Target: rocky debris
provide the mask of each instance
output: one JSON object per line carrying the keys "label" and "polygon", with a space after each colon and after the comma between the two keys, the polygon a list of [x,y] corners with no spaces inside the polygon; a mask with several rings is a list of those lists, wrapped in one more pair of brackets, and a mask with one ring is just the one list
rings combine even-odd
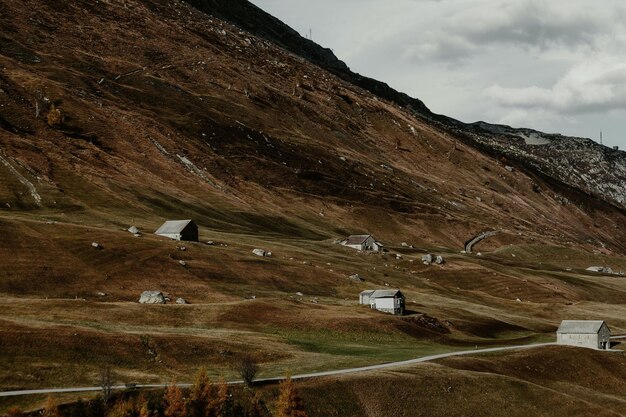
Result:
{"label": "rocky debris", "polygon": [[211,240],[210,240],[206,242],[206,245],[212,246],[215,245],[215,242]]}
{"label": "rocky debris", "polygon": [[349,276],[350,279],[357,282],[364,282],[365,280],[358,274],[354,274]]}
{"label": "rocky debris", "polygon": [[305,295],[301,292],[296,292],[296,295],[300,297],[302,297]]}
{"label": "rocky debris", "polygon": [[96,242],[92,242],[91,245],[94,248],[99,250],[103,249],[103,248],[100,244]]}
{"label": "rocky debris", "polygon": [[510,172],[513,172],[514,168],[511,166],[507,166],[509,165],[505,166],[505,169]]}
{"label": "rocky debris", "polygon": [[107,294],[103,292],[98,292],[95,294],[101,297],[105,297]]}
{"label": "rocky debris", "polygon": [[252,253],[258,256],[264,257],[268,257],[271,256],[271,252],[266,252],[265,250],[256,248],[258,249],[252,249]]}
{"label": "rocky debris", "polygon": [[177,250],[181,251],[185,251],[187,250],[186,246],[177,246]]}
{"label": "rocky debris", "polygon": [[183,298],[177,298],[175,302],[177,303],[175,304],[188,304],[188,302]]}
{"label": "rocky debris", "polygon": [[626,274],[623,272],[618,272],[613,270],[612,268],[603,266],[591,266],[586,269],[588,271],[605,274],[614,275],[624,276]]}
{"label": "rocky debris", "polygon": [[187,267],[187,262],[183,260],[179,260],[178,262],[181,266],[186,267]]}
{"label": "rocky debris", "polygon": [[434,264],[441,265],[445,263],[445,261],[443,257],[439,255],[427,254],[421,257],[423,264],[428,265]]}
{"label": "rocky debris", "polygon": [[141,234],[138,228],[134,226],[132,226],[128,228],[127,231],[135,235]]}
{"label": "rocky debris", "polygon": [[408,247],[409,245],[405,242],[401,242],[401,246],[404,247]]}
{"label": "rocky debris", "polygon": [[256,299],[256,296],[254,295],[250,295],[243,298],[247,300],[252,300]]}
{"label": "rocky debris", "polygon": [[401,258],[402,260],[402,255],[398,253],[398,254],[395,255],[396,259],[400,260]]}
{"label": "rocky debris", "polygon": [[165,304],[166,300],[162,292],[158,291],[145,291],[140,295],[139,303],[144,304]]}

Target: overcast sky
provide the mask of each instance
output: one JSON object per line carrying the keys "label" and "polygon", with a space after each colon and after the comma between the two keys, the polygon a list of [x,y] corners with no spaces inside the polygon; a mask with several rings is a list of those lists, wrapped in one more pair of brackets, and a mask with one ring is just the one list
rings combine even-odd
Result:
{"label": "overcast sky", "polygon": [[305,36],[311,28],[313,40],[330,49],[354,71],[386,82],[397,89],[422,100],[431,110],[468,122],[480,120],[597,139],[603,130],[604,144],[626,148],[626,2],[619,0],[296,0],[251,0],[258,6],[277,17]]}

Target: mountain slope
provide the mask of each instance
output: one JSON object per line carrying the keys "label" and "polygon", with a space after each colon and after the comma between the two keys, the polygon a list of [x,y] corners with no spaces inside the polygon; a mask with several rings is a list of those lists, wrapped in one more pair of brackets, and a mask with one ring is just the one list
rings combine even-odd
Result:
{"label": "mountain slope", "polygon": [[[412,98],[391,88],[384,83],[354,73],[330,51],[303,37],[286,25],[245,0],[226,1],[220,0],[188,0],[188,2],[201,10],[222,17],[255,34],[271,41],[348,81],[382,98],[393,102],[411,111],[415,116],[437,124],[452,131],[467,143],[497,157],[504,156],[526,170],[539,174],[580,190],[622,208],[626,208],[626,152],[617,152],[589,140],[539,132],[528,129],[517,129],[482,122],[467,124],[442,115],[433,114],[420,100]],[[529,141],[531,137],[543,138],[542,145]]]}
{"label": "mountain slope", "polygon": [[[119,382],[187,381],[198,366],[209,366],[212,376],[236,377],[233,365],[251,351],[266,376],[369,364],[459,349],[550,340],[561,318],[605,318],[616,333],[626,329],[626,282],[623,277],[586,271],[589,265],[608,265],[616,271],[626,270],[626,235],[623,210],[555,179],[469,145],[464,135],[384,99],[264,39],[179,1],[129,0],[51,2],[2,0],[0,4],[0,291],[0,388],[9,389],[95,384],[101,366],[114,366]],[[407,317],[392,317],[356,304],[360,290],[399,287],[407,298]],[[199,224],[201,242],[181,244],[151,234],[166,219],[192,218]],[[360,253],[334,244],[335,239],[358,232],[374,233],[389,251],[381,254]],[[159,290],[191,304],[141,305],[136,302],[143,290]],[[475,254],[461,254],[464,242],[486,229],[499,233],[475,245]],[[422,254],[442,254],[447,262],[437,267],[422,264]],[[273,257],[254,256],[254,247],[272,251]],[[145,233],[138,238],[126,230],[133,224]],[[349,278],[357,272],[365,281]]]}

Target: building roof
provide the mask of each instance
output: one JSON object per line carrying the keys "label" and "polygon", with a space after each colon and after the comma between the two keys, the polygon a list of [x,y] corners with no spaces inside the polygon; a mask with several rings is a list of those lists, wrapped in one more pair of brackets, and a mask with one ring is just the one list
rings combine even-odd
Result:
{"label": "building roof", "polygon": [[191,220],[171,220],[164,222],[154,234],[172,234],[181,233],[189,224],[194,222]]}
{"label": "building roof", "polygon": [[602,326],[605,322],[601,320],[563,320],[556,333],[562,333],[569,334],[573,333],[582,334],[597,334]]}
{"label": "building roof", "polygon": [[403,295],[398,289],[393,289],[395,290],[369,290],[363,291],[359,294],[368,296],[371,298],[392,298],[399,294],[400,296],[404,296]]}
{"label": "building roof", "polygon": [[345,241],[346,246],[347,245],[358,245],[363,243],[372,235],[349,235]]}

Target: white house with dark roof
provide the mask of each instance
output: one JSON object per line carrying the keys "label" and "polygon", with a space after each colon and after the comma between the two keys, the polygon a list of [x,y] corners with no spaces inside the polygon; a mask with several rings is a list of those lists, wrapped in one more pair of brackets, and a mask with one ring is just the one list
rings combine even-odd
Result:
{"label": "white house with dark roof", "polygon": [[369,251],[382,252],[384,248],[383,244],[379,242],[371,235],[351,235],[339,243],[343,245],[357,250],[364,251]]}
{"label": "white house with dark roof", "polygon": [[396,315],[403,315],[405,307],[405,298],[400,290],[394,289],[396,290],[370,290],[362,291],[359,296],[359,303],[363,305],[368,305],[373,309]]}
{"label": "white house with dark roof", "polygon": [[155,233],[157,235],[167,237],[171,239],[185,241],[198,241],[198,226],[191,220],[170,220],[163,223]]}
{"label": "white house with dark roof", "polygon": [[610,338],[611,334],[609,328],[605,322],[600,320],[563,320],[557,331],[557,344],[583,347],[595,349],[610,349]]}

